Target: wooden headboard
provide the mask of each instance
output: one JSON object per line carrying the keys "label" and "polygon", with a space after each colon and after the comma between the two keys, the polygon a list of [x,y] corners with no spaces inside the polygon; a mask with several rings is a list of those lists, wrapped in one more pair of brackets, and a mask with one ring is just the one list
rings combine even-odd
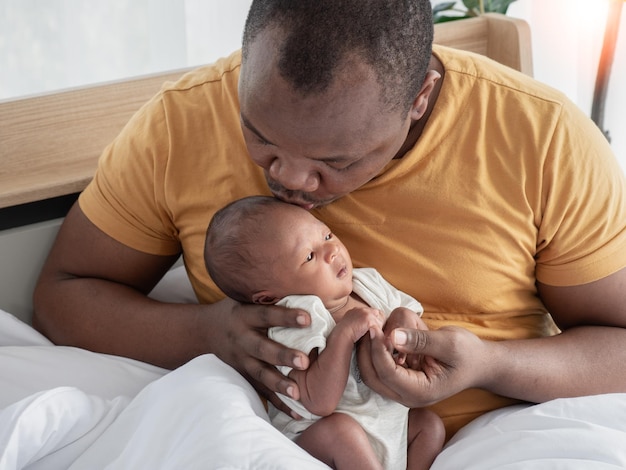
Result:
{"label": "wooden headboard", "polygon": [[164,82],[177,79],[185,72],[181,70],[147,76],[9,101],[0,102],[0,152],[2,163],[0,167],[0,208],[42,200],[82,191],[93,176],[99,156],[106,145],[112,141],[136,110],[160,89]]}
{"label": "wooden headboard", "polygon": [[524,20],[513,18],[499,14],[489,13],[476,18],[446,22],[435,25],[435,43],[482,54],[519,71],[533,77],[532,53],[530,27]]}
{"label": "wooden headboard", "polygon": [[[104,148],[117,134],[135,111],[159,89],[163,82],[177,79],[186,70],[180,70],[39,96],[0,102],[0,208],[52,198],[82,191],[93,175],[99,155]],[[435,25],[435,42],[483,54],[532,76],[530,29],[525,21],[497,14],[487,14],[480,17]]]}

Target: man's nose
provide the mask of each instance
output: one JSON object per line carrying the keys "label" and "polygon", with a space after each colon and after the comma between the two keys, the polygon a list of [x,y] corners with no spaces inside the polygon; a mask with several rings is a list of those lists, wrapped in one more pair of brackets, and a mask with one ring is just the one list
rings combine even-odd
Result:
{"label": "man's nose", "polygon": [[284,187],[289,190],[308,192],[313,192],[319,188],[320,178],[318,173],[301,165],[296,161],[290,161],[283,159],[276,158],[272,162],[268,170],[270,177],[278,182]]}

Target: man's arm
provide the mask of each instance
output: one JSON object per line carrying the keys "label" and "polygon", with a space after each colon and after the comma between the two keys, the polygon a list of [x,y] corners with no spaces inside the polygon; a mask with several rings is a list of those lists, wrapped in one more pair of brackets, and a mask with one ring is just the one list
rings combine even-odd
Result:
{"label": "man's arm", "polygon": [[382,336],[373,340],[371,346],[372,367],[361,371],[366,383],[379,392],[392,397],[411,407],[420,407],[437,402],[467,388],[478,387],[506,396],[533,402],[541,402],[555,398],[615,392],[626,392],[626,309],[626,268],[601,280],[580,286],[562,287],[539,285],[539,292],[544,302],[563,332],[554,337],[494,342],[480,339],[466,330],[453,327],[430,331],[407,329],[395,330],[390,337],[399,351],[427,355],[422,370],[416,371],[397,367],[387,356]]}
{"label": "man's arm", "polygon": [[[616,273],[598,281],[578,286],[558,287],[537,283],[539,295],[558,326],[564,331],[555,337],[535,340],[526,345],[524,341],[503,342],[500,348],[499,366],[495,375],[499,380],[488,381],[489,388],[496,393],[505,393],[510,396],[540,403],[553,398],[615,392],[626,392],[626,324],[626,267]],[[526,361],[536,362],[539,367],[530,368]],[[527,368],[530,372],[527,380],[523,380]],[[512,377],[516,372],[520,374],[522,380]]]}
{"label": "man's arm", "polygon": [[33,325],[56,343],[75,346],[101,352],[129,357],[168,368],[174,368],[201,354],[214,353],[241,372],[262,391],[269,389],[286,393],[289,386],[297,391],[293,382],[280,374],[270,364],[290,365],[297,368],[305,368],[308,364],[308,357],[300,352],[285,348],[266,338],[266,327],[280,325],[296,327],[309,322],[309,316],[304,312],[277,307],[245,306],[229,299],[210,305],[165,304],[148,298],[148,294],[178,256],[155,256],[132,249],[114,240],[91,223],[76,204],[68,213],[41,273],[35,292]]}

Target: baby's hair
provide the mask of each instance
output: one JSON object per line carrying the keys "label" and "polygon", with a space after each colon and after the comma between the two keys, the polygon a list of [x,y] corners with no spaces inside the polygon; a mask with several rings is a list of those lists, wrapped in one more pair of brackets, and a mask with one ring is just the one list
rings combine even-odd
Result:
{"label": "baby's hair", "polygon": [[215,213],[207,229],[205,242],[204,257],[206,267],[209,274],[217,286],[229,297],[240,302],[252,303],[252,280],[260,274],[254,261],[259,259],[259,254],[256,249],[251,249],[252,242],[258,237],[266,220],[265,215],[268,210],[286,204],[278,199],[268,196],[250,196],[231,202]]}

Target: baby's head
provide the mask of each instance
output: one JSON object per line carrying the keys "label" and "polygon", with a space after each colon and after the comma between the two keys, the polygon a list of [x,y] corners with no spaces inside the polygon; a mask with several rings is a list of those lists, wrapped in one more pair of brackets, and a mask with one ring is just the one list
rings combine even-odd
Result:
{"label": "baby's head", "polygon": [[310,294],[319,296],[328,309],[340,304],[352,290],[352,264],[345,246],[335,237],[327,226],[301,207],[285,203],[273,197],[253,196],[238,200],[224,207],[215,214],[207,230],[204,254],[206,267],[213,280],[224,293],[237,301],[250,303],[273,304],[283,297],[293,294]]}

